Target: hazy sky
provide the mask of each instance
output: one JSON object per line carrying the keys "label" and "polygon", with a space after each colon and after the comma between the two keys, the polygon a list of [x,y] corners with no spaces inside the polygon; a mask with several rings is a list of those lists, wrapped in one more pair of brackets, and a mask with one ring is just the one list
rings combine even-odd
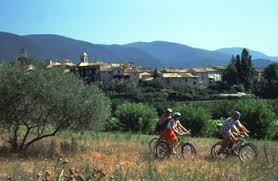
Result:
{"label": "hazy sky", "polygon": [[224,47],[246,47],[263,52],[269,55],[278,56],[278,0],[0,0],[0,31],[10,32],[22,35],[29,34],[57,34],[66,36],[95,43],[108,44],[123,44],[138,41],[148,41],[161,40],[182,43],[190,46],[212,50]]}

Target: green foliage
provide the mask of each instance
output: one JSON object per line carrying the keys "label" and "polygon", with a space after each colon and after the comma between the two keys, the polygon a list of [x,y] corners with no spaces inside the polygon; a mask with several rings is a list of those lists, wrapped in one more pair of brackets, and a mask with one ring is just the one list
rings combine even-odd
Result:
{"label": "green foliage", "polygon": [[278,97],[278,63],[272,63],[264,70],[263,74],[263,78],[260,83],[259,81],[258,91],[257,94],[265,98],[274,98]]}
{"label": "green foliage", "polygon": [[186,103],[177,103],[173,108],[174,111],[179,111],[183,113],[183,123],[187,126],[193,130],[195,135],[211,136],[215,136],[218,134],[215,132],[217,129],[216,125],[220,121],[213,121],[209,119],[222,121],[231,116],[233,111],[237,110],[242,113],[241,121],[250,130],[253,137],[260,138],[269,138],[276,139],[276,127],[272,125],[274,124],[273,121],[278,119],[277,112],[277,100],[271,101],[264,100],[258,99],[243,99],[239,100],[228,100],[206,101],[196,101],[185,104]]}
{"label": "green foliage", "polygon": [[274,140],[278,140],[278,119],[277,119],[273,121],[272,121],[269,126],[267,130],[267,134],[265,134],[269,136],[267,137],[274,139]]}
{"label": "green foliage", "polygon": [[233,57],[230,64],[228,66],[224,72],[222,79],[224,81],[228,82],[229,85],[243,84],[245,89],[248,90],[252,89],[253,87],[253,83],[254,79],[255,69],[252,63],[251,57],[249,54],[248,50],[244,48],[242,51],[241,56],[237,55],[236,58]]}
{"label": "green foliage", "polygon": [[266,137],[270,138],[272,137],[267,130],[271,127],[270,124],[273,120],[277,119],[277,117],[275,105],[277,105],[277,101],[270,101],[258,99],[243,99],[239,100],[221,100],[213,101],[199,102],[195,102],[195,105],[199,107],[206,107],[211,113],[212,119],[219,119],[223,120],[231,116],[233,111],[238,110],[243,114],[241,119],[244,124],[252,131],[250,134],[258,138],[262,138]]}
{"label": "green foliage", "polygon": [[234,105],[237,100],[218,100],[216,101],[208,101],[204,103],[200,103],[196,105],[198,106],[205,107],[211,112],[211,118],[214,119],[220,119],[222,120],[230,116]]}
{"label": "green foliage", "polygon": [[208,87],[208,91],[212,91],[210,90],[215,91],[212,93],[225,93],[225,92],[230,90],[231,87],[230,86],[227,82],[228,81],[222,82],[224,81],[216,81],[218,82],[211,83]]}
{"label": "green foliage", "polygon": [[200,135],[203,133],[206,128],[205,126],[205,122],[207,122],[210,118],[210,112],[206,109],[202,107],[194,106],[193,104],[177,103],[173,109],[175,111],[177,111],[182,113],[182,119],[181,123],[187,127],[185,128],[191,129],[192,133],[193,136]]}
{"label": "green foliage", "polygon": [[262,138],[266,137],[267,138],[271,138],[271,135],[269,134],[269,130],[272,124],[275,119],[275,114],[272,110],[271,104],[263,100],[251,99],[247,99],[249,100],[242,100],[237,102],[234,106],[233,110],[237,110],[241,112],[241,119],[242,123],[246,125],[249,130],[250,130],[252,135],[258,138]]}
{"label": "green foliage", "polygon": [[125,131],[139,132],[139,131],[143,133],[150,133],[154,130],[156,122],[158,118],[155,108],[149,105],[141,103],[128,103],[128,102],[122,104],[118,106],[116,111],[115,112],[115,116],[119,121],[122,130]]}
{"label": "green foliage", "polygon": [[[61,70],[47,70],[37,68],[33,70],[27,70],[24,66],[17,64],[5,64],[0,66],[0,94],[1,98],[0,103],[1,116],[0,117],[0,126],[10,132],[10,142],[12,147],[15,151],[19,151],[25,149],[35,142],[43,138],[56,135],[60,131],[68,128],[85,129],[96,129],[100,127],[103,120],[106,120],[110,115],[110,101],[96,86],[87,86],[73,74],[65,73]],[[29,138],[31,132],[37,132],[36,137]]]}
{"label": "green foliage", "polygon": [[117,118],[113,117],[110,119],[109,119],[106,121],[104,126],[106,131],[121,131],[121,129],[123,126]]}
{"label": "green foliage", "polygon": [[157,78],[149,81],[143,81],[141,82],[141,86],[147,89],[148,89],[152,88],[154,91],[158,91],[164,89],[165,87],[165,86],[161,80]]}
{"label": "green foliage", "polygon": [[220,125],[222,125],[224,121],[224,120],[221,119],[217,120],[210,119],[204,122],[204,128],[202,129],[202,133],[200,133],[204,136],[209,137],[218,137],[219,135],[219,131]]}
{"label": "green foliage", "polygon": [[236,64],[231,63],[233,64],[229,64],[225,70],[223,75],[222,77],[223,81],[229,82],[227,83],[230,85],[234,85],[238,83],[239,82],[238,75],[239,74],[237,69],[235,65]]}

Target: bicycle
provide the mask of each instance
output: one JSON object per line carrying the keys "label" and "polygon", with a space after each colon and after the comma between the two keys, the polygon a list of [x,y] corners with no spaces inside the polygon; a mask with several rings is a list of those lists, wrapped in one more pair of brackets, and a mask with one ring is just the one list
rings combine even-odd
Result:
{"label": "bicycle", "polygon": [[151,153],[155,153],[155,149],[156,143],[157,143],[159,138],[157,137],[153,138],[152,138],[149,143],[149,149]]}
{"label": "bicycle", "polygon": [[[194,146],[191,143],[182,141],[181,139],[178,139],[178,142],[175,148],[176,152],[177,152],[176,155],[178,158],[189,159],[195,159],[196,155],[196,150]],[[165,141],[163,140],[156,142],[155,149],[156,157],[162,160],[166,158],[169,158],[172,152],[171,146]],[[190,135],[190,132],[187,132],[182,136],[186,135]]]}
{"label": "bicycle", "polygon": [[226,159],[230,156],[234,154],[234,155],[239,157],[239,159],[243,162],[248,162],[253,161],[257,158],[258,154],[258,150],[256,146],[253,144],[248,142],[247,139],[249,138],[248,136],[244,136],[237,139],[235,146],[230,144],[226,146],[223,152],[220,152],[221,144],[222,146],[222,141],[217,143],[211,147],[211,157],[214,159]]}

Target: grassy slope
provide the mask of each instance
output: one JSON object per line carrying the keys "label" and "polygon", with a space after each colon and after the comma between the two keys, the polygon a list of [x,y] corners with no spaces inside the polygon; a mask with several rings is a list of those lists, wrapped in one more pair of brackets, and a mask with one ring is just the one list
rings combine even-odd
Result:
{"label": "grassy slope", "polygon": [[[46,140],[33,146],[28,153],[23,156],[16,155],[8,153],[0,155],[0,175],[2,175],[2,179],[7,177],[7,175],[11,175],[15,178],[19,175],[24,175],[27,177],[34,176],[34,174],[48,170],[54,175],[53,171],[56,161],[49,158],[54,157],[56,150],[60,150],[64,156],[69,162],[65,168],[78,167],[83,175],[86,174],[86,165],[98,169],[102,169],[105,174],[107,179],[112,176],[116,179],[123,180],[126,176],[128,180],[140,180],[144,177],[144,180],[227,180],[228,177],[232,180],[277,180],[278,176],[278,143],[267,141],[252,141],[259,147],[260,157],[255,163],[247,165],[240,162],[238,158],[233,158],[226,161],[215,161],[210,158],[210,147],[219,140],[210,138],[184,138],[193,144],[197,149],[197,159],[193,161],[182,161],[173,156],[169,160],[160,161],[155,159],[148,149],[148,142],[154,136],[143,135],[121,134],[110,134],[106,133],[92,134],[86,133],[82,135],[66,132],[51,140]],[[61,142],[63,145],[62,151],[60,146]],[[267,157],[263,154],[267,152]]]}

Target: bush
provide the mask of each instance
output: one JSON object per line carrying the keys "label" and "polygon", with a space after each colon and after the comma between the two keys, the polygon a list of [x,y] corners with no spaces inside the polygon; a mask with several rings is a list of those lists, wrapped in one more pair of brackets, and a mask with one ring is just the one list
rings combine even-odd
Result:
{"label": "bush", "polygon": [[115,112],[115,117],[119,120],[119,124],[121,128],[121,130],[126,131],[136,132],[149,133],[153,132],[158,118],[157,112],[156,112],[155,108],[147,104],[137,103],[123,103],[117,107],[117,109]]}
{"label": "bush", "polygon": [[148,88],[152,88],[156,91],[159,91],[165,88],[165,86],[163,82],[159,79],[152,79],[154,80],[147,81],[143,81],[140,83],[141,87]]}
{"label": "bush", "polygon": [[204,122],[204,126],[202,130],[201,135],[208,137],[218,137],[219,135],[219,131],[220,125],[222,125],[224,121],[225,120],[218,119],[220,120],[216,120],[210,119]]}
{"label": "bush", "polygon": [[272,110],[271,104],[268,102],[264,100],[253,99],[249,99],[247,100],[241,100],[236,103],[233,110],[237,110],[241,112],[241,122],[246,125],[246,127],[250,130],[252,135],[257,138],[272,138],[272,134],[268,133],[275,119],[275,114]]}
{"label": "bush", "polygon": [[119,120],[120,119],[114,118],[116,117],[112,117],[112,118],[107,120],[105,123],[104,128],[105,126],[105,131],[121,131],[121,128],[123,125],[122,126]]}
{"label": "bush", "polygon": [[211,113],[212,120],[213,119],[224,119],[230,116],[233,109],[234,103],[235,105],[236,100],[219,100],[215,101],[211,101],[205,102],[207,103],[202,102],[198,104],[197,105],[197,106],[206,107]]}
{"label": "bush", "polygon": [[193,104],[177,103],[173,109],[175,111],[181,112],[182,116],[182,120],[181,123],[187,127],[185,128],[191,129],[191,132],[193,136],[197,136],[202,135],[202,134],[206,128],[205,124],[210,118],[210,112],[206,109],[201,107],[195,106]]}
{"label": "bush", "polygon": [[223,120],[231,116],[234,110],[240,111],[242,114],[241,118],[241,122],[251,131],[251,135],[257,138],[274,138],[275,133],[273,129],[273,122],[277,117],[277,101],[270,101],[259,99],[251,99],[247,98],[249,99],[231,100],[211,101],[193,102],[194,105],[200,108],[208,109],[211,114],[211,119],[219,119]]}
{"label": "bush", "polygon": [[275,116],[278,120],[278,99],[274,99],[270,101],[272,107],[272,111],[277,115]]}
{"label": "bush", "polygon": [[268,137],[269,137],[275,140],[278,140],[278,119],[273,121],[270,123],[269,129],[268,127],[267,132]]}

